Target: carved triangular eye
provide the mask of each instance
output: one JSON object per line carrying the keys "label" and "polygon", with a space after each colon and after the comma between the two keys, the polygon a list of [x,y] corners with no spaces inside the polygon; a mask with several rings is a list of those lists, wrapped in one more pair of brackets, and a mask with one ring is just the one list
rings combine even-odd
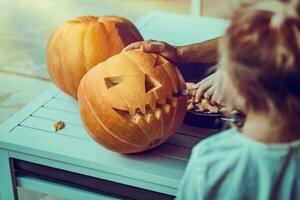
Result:
{"label": "carved triangular eye", "polygon": [[123,76],[116,76],[114,77],[110,77],[104,78],[104,79],[107,89],[111,89],[110,88],[119,84],[124,81],[125,77]]}
{"label": "carved triangular eye", "polygon": [[145,77],[145,92],[147,93],[152,91],[161,87],[161,84],[156,80],[150,77],[146,74]]}

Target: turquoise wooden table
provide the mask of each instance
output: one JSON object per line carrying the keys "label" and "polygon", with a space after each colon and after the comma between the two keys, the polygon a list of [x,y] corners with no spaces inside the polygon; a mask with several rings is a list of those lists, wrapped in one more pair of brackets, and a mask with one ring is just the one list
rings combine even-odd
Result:
{"label": "turquoise wooden table", "polygon": [[[175,196],[192,148],[197,142],[217,131],[210,129],[201,129],[183,124],[167,142],[158,148],[150,151],[134,155],[121,155],[107,150],[93,140],[84,129],[80,117],[77,102],[63,93],[53,86],[46,91],[11,118],[0,127],[0,200],[7,200],[18,199],[16,188],[21,187],[35,191],[51,194],[62,198],[75,200],[114,199],[171,199]],[[147,39],[154,39],[166,41],[174,45],[182,45],[206,40],[222,35],[228,25],[228,21],[203,17],[193,17],[181,15],[158,13],[150,13],[140,20],[137,25],[143,36]],[[54,123],[59,120],[65,122],[65,128],[56,133],[53,127]]]}

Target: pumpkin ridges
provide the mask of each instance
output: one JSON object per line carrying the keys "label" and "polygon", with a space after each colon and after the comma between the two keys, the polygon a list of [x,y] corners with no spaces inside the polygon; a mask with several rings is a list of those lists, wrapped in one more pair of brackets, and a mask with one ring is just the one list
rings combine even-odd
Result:
{"label": "pumpkin ridges", "polygon": [[[107,40],[106,38],[108,37],[106,31],[105,32],[103,26],[101,23],[95,22],[90,23],[90,24],[86,33],[85,40],[84,44],[85,46],[86,57],[85,57],[87,65],[85,66],[87,70],[88,71],[99,63],[99,60],[105,60],[105,58],[109,57],[108,53],[108,49],[99,49],[100,45],[107,46],[108,46]],[[102,36],[103,37],[97,37],[95,36],[100,35],[101,32]]]}
{"label": "pumpkin ridges", "polygon": [[[60,46],[59,51],[58,58],[61,64],[59,68],[56,67],[55,70],[56,70],[55,74],[61,74],[59,75],[65,74],[67,73],[65,67],[64,63],[63,62],[63,57],[64,53],[63,42],[57,41],[58,44],[55,44]],[[58,83],[65,86],[64,91],[66,91],[69,95],[73,95],[71,91],[72,91],[72,87],[69,83],[68,85],[68,79],[67,81],[65,80],[69,78],[67,77],[69,76],[62,76]],[[74,28],[73,24],[69,23],[66,24],[69,26],[69,30],[68,28],[62,35],[61,38],[65,38],[65,37],[72,28]]]}
{"label": "pumpkin ridges", "polygon": [[174,127],[175,118],[177,114],[177,108],[174,108],[173,106],[174,112],[172,116],[171,122],[169,126],[169,129],[165,132],[168,133],[170,132],[172,127]]}
{"label": "pumpkin ridges", "polygon": [[[87,47],[86,42],[86,38],[88,37],[86,37],[91,24],[92,23],[87,23],[87,26],[82,38],[83,42],[82,43],[82,51],[83,57],[82,55],[83,65],[85,67],[83,67],[85,70],[85,72],[89,71],[88,66],[88,60],[87,56],[88,56],[87,52],[86,52],[88,48],[85,47]],[[79,87],[79,83],[78,82],[77,88]]]}
{"label": "pumpkin ridges", "polygon": [[[94,28],[93,25],[100,26],[101,26],[101,23],[98,22],[98,18],[100,17],[88,16],[81,16],[83,17],[78,17],[77,20],[81,23],[85,23],[88,25],[87,26],[83,41],[83,55],[82,57],[84,61],[84,66],[86,69],[87,72],[89,70],[97,64],[99,63],[99,60],[103,60],[108,57],[109,57],[109,54],[102,51],[101,53],[95,53],[96,49],[97,51],[97,46],[93,44],[95,44],[95,38],[97,39],[103,35],[104,33],[106,38],[107,38],[107,36],[106,31],[102,31],[102,32],[100,35],[98,32],[98,36],[96,35],[96,37],[93,37],[95,34],[89,32],[92,31],[97,30],[99,29],[92,29]],[[90,58],[92,56],[99,56],[96,59]],[[89,43],[88,42],[89,40],[87,39],[92,38],[93,41]],[[91,50],[92,50],[93,53],[89,53],[86,51]],[[98,58],[103,54],[102,58]],[[106,41],[106,39],[105,39],[101,42]],[[105,48],[106,52],[108,51]],[[90,36],[91,34],[92,36],[91,38]],[[93,46],[95,47],[90,47]]]}
{"label": "pumpkin ridges", "polygon": [[[58,82],[57,81],[55,76],[53,76],[54,71],[53,67],[55,64],[53,62],[57,61],[57,59],[53,58],[55,59],[52,58],[53,54],[57,54],[55,50],[49,51],[49,49],[55,44],[53,44],[63,33],[64,29],[62,28],[66,27],[63,25],[59,27],[58,27],[57,31],[53,33],[52,34],[48,42],[46,54],[47,60],[46,60],[48,68],[48,71],[51,78],[54,82]],[[61,62],[60,64],[58,59],[58,63],[57,65],[61,65]]]}
{"label": "pumpkin ridges", "polygon": [[171,124],[170,122],[172,121],[173,116],[175,116],[175,109],[171,108],[170,109],[170,110],[168,114],[163,112],[163,116],[162,114],[163,117],[162,117],[164,121],[164,123],[168,124],[163,127],[164,137],[163,135],[162,140],[164,140],[168,138],[173,132],[170,132],[170,128]]}
{"label": "pumpkin ridges", "polygon": [[122,24],[118,22],[114,23],[113,25],[115,29],[118,33],[120,41],[122,41],[124,45],[124,47],[128,45],[131,37],[131,33],[130,32],[127,34],[125,34],[122,32],[127,31],[127,26],[126,28],[125,24]]}
{"label": "pumpkin ridges", "polygon": [[[69,86],[68,92],[73,96],[76,98],[77,94],[77,89],[81,78],[86,72],[85,68],[80,67],[84,65],[83,60],[83,46],[81,41],[83,39],[87,24],[81,23],[82,24],[77,24],[72,27],[67,33],[63,35],[62,43],[62,47],[61,58],[63,66],[62,70],[65,78],[64,80],[66,85]],[[72,38],[72,41],[69,40]],[[69,36],[72,35],[72,37]]]}
{"label": "pumpkin ridges", "polygon": [[110,57],[119,53],[120,53],[119,49],[123,49],[124,47],[124,45],[122,41],[120,40],[118,35],[117,34],[117,30],[114,29],[114,26],[112,21],[104,20],[102,23],[107,32],[107,35],[109,35],[109,37],[107,37],[107,39],[111,45],[110,46],[110,50],[109,55]]}
{"label": "pumpkin ridges", "polygon": [[181,73],[179,72],[178,68],[175,68],[176,73],[177,71],[176,75],[177,75],[179,82],[179,86],[178,84],[179,90],[182,90],[187,89],[187,86],[183,77]]}
{"label": "pumpkin ridges", "polygon": [[[133,38],[139,38],[138,40],[142,41],[143,39],[142,35],[139,32],[133,23],[132,23],[128,20],[124,18],[116,18],[112,17],[111,20],[115,22],[114,25],[118,32],[119,32],[119,36],[120,38],[123,42],[125,46],[129,45],[131,42]],[[122,34],[123,31],[129,31],[129,33],[127,34]]]}
{"label": "pumpkin ridges", "polygon": [[181,123],[184,117],[184,115],[178,115],[178,113],[184,113],[186,110],[187,109],[183,110],[179,107],[182,107],[183,104],[186,108],[186,102],[182,101],[181,106],[180,105],[176,108],[172,108],[171,111],[172,109],[171,119],[168,119],[169,123],[169,125],[168,125],[164,135],[161,140],[164,141],[168,139],[176,130],[180,124],[177,123]]}
{"label": "pumpkin ridges", "polygon": [[[59,42],[54,40],[51,40],[47,49],[48,54],[46,55],[50,55],[50,58],[48,56],[47,62],[50,63],[48,66],[49,71],[51,72],[50,75],[52,79],[63,91],[67,91],[68,94],[70,94],[69,92],[69,88],[66,84],[63,76],[62,79],[58,81],[54,75],[57,74],[62,74],[63,67],[63,63],[61,61],[62,43]],[[63,30],[61,33],[61,37],[63,37],[66,33],[67,32],[70,25],[70,24],[67,23],[60,26],[59,29],[61,26]],[[55,39],[59,39],[59,37],[57,35],[57,32],[54,32],[52,37],[53,37],[57,36],[57,38]],[[56,64],[52,63],[55,59],[58,63]],[[52,58],[51,57],[56,52],[57,55]],[[51,50],[51,51],[49,50],[50,48]],[[55,48],[54,50],[52,49]],[[57,66],[59,67],[54,67]],[[58,44],[58,48],[57,46]]]}
{"label": "pumpkin ridges", "polygon": [[129,21],[130,25],[127,29],[129,29],[132,38],[125,43],[126,46],[130,44],[131,43],[130,41],[134,38],[139,38],[140,41],[143,41],[144,40],[143,37],[135,26],[130,22]]}
{"label": "pumpkin ridges", "polygon": [[[113,28],[118,34],[116,34],[116,35],[123,44],[123,48],[124,47],[132,43],[132,40],[142,41],[143,39],[142,35],[140,34],[138,30],[133,23],[126,19],[121,17],[109,16],[108,17],[108,18]],[[103,21],[108,21],[104,19],[103,19]],[[125,33],[127,34],[124,34]]]}
{"label": "pumpkin ridges", "polygon": [[103,19],[102,23],[107,31],[107,34],[111,37],[108,37],[108,39],[112,45],[109,47],[111,48],[110,55],[111,56],[115,55],[119,53],[119,49],[122,49],[126,46],[123,43],[123,42],[118,34],[118,30],[115,27],[113,22],[112,21],[104,20]]}
{"label": "pumpkin ridges", "polygon": [[[53,42],[52,38],[55,34],[55,31],[52,35],[49,41],[51,41],[51,45],[49,44],[47,48],[47,52],[50,52],[54,49],[62,46],[61,42],[66,48],[62,48],[53,54],[47,53],[47,60],[52,60],[47,62],[49,66],[49,74],[56,85],[66,93],[76,98],[78,86],[81,78],[86,72],[97,64],[120,52],[125,45],[118,34],[118,30],[115,29],[113,25],[114,21],[109,21],[105,16],[104,18],[107,24],[111,24],[109,30],[105,30],[105,26],[98,17],[90,16],[83,16],[66,22],[63,24],[67,26],[65,32],[70,32],[70,34],[64,33],[63,35],[68,35],[68,37],[57,37],[56,41]],[[78,26],[85,27],[78,31],[86,30],[85,35],[79,39],[73,39],[72,32],[76,38],[79,38],[74,31],[69,30]],[[69,46],[69,48],[78,48],[83,50],[82,54],[76,53],[73,55],[68,55],[68,52],[72,52],[72,49],[66,49],[68,41],[70,43],[77,43]],[[79,61],[77,65],[72,64],[68,70],[69,64],[66,62],[72,59],[63,57],[70,56]],[[130,43],[140,40],[140,38],[131,37]],[[131,34],[132,30],[127,30],[125,34]],[[127,23],[127,20],[122,18],[122,23]],[[77,44],[82,41],[82,47]],[[118,17],[114,17],[111,19],[118,19]],[[78,65],[83,62],[82,66]],[[97,47],[96,43],[99,44]]]}
{"label": "pumpkin ridges", "polygon": [[99,17],[95,16],[78,16],[80,17],[76,17],[75,19],[69,21],[74,21],[84,23],[88,23],[96,21],[98,21]]}
{"label": "pumpkin ridges", "polygon": [[[171,134],[176,131],[177,127],[180,125],[183,120],[185,115],[179,115],[175,114],[177,113],[184,113],[186,112],[187,98],[186,96],[178,96],[177,98],[179,103],[180,102],[182,103],[180,104],[178,104],[177,109],[176,108],[176,113],[175,112],[174,112],[173,116],[177,116],[176,120],[174,120],[174,124],[176,125],[172,126],[171,127],[168,131],[169,135],[170,134],[168,137],[167,135],[164,137],[168,138]],[[180,98],[181,100],[181,101],[179,100]]]}
{"label": "pumpkin ridges", "polygon": [[140,120],[135,121],[138,126],[140,129],[144,134],[144,136],[145,134],[147,138],[148,136],[149,142],[150,144],[151,142],[154,138],[153,139],[153,135],[151,135],[151,129],[150,131],[148,127],[147,129],[147,125],[148,125],[145,119],[141,118]]}
{"label": "pumpkin ridges", "polygon": [[160,121],[160,135],[159,139],[162,139],[164,134],[164,122],[163,113],[161,109],[160,111],[159,107],[157,110],[161,112]]}

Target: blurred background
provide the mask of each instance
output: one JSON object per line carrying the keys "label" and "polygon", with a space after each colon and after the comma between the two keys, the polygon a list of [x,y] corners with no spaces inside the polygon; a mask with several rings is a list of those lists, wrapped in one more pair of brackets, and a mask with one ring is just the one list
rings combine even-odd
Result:
{"label": "blurred background", "polygon": [[201,9],[199,4],[200,0],[62,0],[45,0],[41,1],[33,0],[0,0],[0,6],[1,10],[0,15],[0,113],[0,124],[39,94],[51,84],[45,63],[45,50],[49,36],[56,26],[68,19],[83,15],[119,15],[136,22],[148,12],[155,11],[169,12],[190,15],[193,11],[194,15],[199,15],[202,11],[202,15],[216,17],[226,17],[232,7],[239,0],[202,0]]}
{"label": "blurred background", "polygon": [[[197,17],[200,15],[223,18],[230,16],[230,10],[234,8],[239,2],[239,0],[201,0],[45,0],[41,1],[35,0],[0,0],[0,86],[0,124],[37,96],[51,85],[45,62],[45,51],[48,39],[51,33],[60,23],[78,16],[87,15],[117,15],[125,17],[134,22],[136,22],[148,12],[154,11],[169,12],[188,15],[193,15]],[[59,199],[43,194],[35,193],[26,190],[20,189],[20,200],[44,200]]]}

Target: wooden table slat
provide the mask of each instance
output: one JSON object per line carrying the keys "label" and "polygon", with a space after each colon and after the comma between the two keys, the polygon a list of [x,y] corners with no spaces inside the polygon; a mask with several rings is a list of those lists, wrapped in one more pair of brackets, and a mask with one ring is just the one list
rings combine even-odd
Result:
{"label": "wooden table slat", "polygon": [[[53,125],[56,122],[53,120],[51,120],[34,117],[30,117],[24,121],[19,125],[22,127],[31,128],[42,131],[39,133],[50,134],[54,135],[57,134],[67,136],[79,139],[81,139],[90,141],[95,142],[92,137],[88,134],[84,128],[79,126],[75,126],[71,124],[65,124],[65,128],[57,132],[55,132]],[[159,148],[156,150],[152,150],[153,154],[155,151],[155,154],[167,157],[178,159],[187,160],[190,153],[190,150],[184,147],[180,147],[180,145],[178,144],[172,145],[172,142],[169,143],[164,145],[165,144],[161,145],[164,147]]]}
{"label": "wooden table slat", "polygon": [[65,111],[44,107],[42,107],[32,114],[32,116],[48,119],[50,119],[56,121],[64,121],[64,122],[80,126],[82,126],[82,122],[80,118],[80,115],[76,113],[72,113]]}
{"label": "wooden table slat", "polygon": [[[57,121],[63,121],[70,124],[77,125],[82,127],[83,126],[79,115],[58,110],[49,109],[44,107],[42,107],[32,115],[35,117],[42,118]],[[202,137],[198,137],[187,135],[181,135],[179,132],[178,134],[174,134],[170,139],[168,139],[166,143],[171,144],[173,144],[181,147],[190,148],[197,143],[202,139],[204,139]]]}
{"label": "wooden table slat", "polygon": [[86,140],[93,141],[94,141],[90,135],[89,137],[89,135],[84,128],[85,127],[79,126],[75,126],[71,124],[65,123],[65,127],[57,132],[55,132],[54,125],[57,121],[53,120],[45,119],[32,116],[28,118],[19,125],[24,126],[25,126],[29,128],[32,128],[47,132],[54,135],[55,134],[61,134],[72,137]]}
{"label": "wooden table slat", "polygon": [[[10,137],[6,138],[10,143],[19,146],[30,143],[31,144],[30,149],[26,148],[27,152],[42,156],[43,155],[56,160],[75,164],[100,170],[104,170],[110,173],[117,173],[121,176],[126,170],[129,176],[133,176],[139,179],[146,180],[147,174],[152,176],[159,177],[163,174],[161,178],[167,180],[167,179],[176,180],[183,173],[182,169],[186,166],[186,161],[170,158],[166,158],[162,159],[162,157],[151,153],[152,152],[146,152],[138,154],[128,155],[122,155],[108,150],[95,142],[92,142],[78,139],[63,135],[44,134],[39,130],[19,126],[11,132]],[[47,149],[47,152],[44,152],[43,149]],[[137,175],[141,173],[143,176]],[[33,137],[35,140],[31,141]],[[153,181],[157,182],[154,178]]]}
{"label": "wooden table slat", "polygon": [[60,110],[66,111],[72,113],[78,113],[79,115],[79,109],[78,102],[72,99],[68,99],[52,98],[51,100],[44,105],[44,107],[57,109]]}

